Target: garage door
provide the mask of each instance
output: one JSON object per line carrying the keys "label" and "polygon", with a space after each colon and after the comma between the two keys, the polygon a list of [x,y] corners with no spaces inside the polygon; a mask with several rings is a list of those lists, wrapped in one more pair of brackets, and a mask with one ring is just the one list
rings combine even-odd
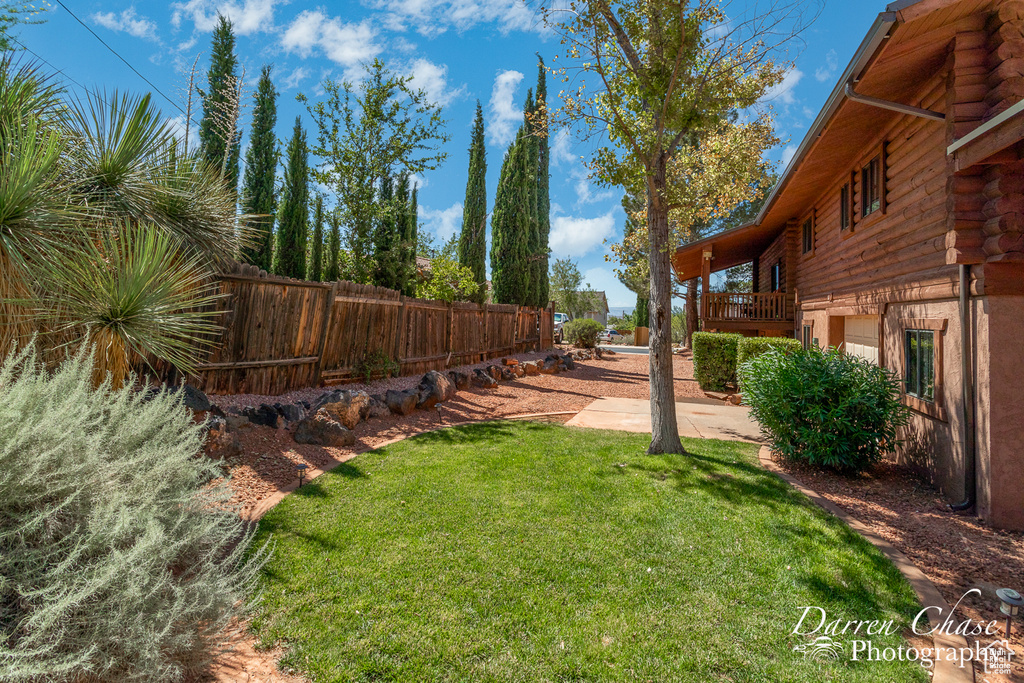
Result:
{"label": "garage door", "polygon": [[878,347],[878,316],[847,316],[844,322],[845,346],[846,353],[863,357],[877,364],[879,358]]}

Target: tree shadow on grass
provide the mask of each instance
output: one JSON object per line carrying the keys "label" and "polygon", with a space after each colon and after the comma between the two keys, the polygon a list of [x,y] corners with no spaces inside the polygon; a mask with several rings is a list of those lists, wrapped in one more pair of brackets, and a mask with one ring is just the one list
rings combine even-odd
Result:
{"label": "tree shadow on grass", "polygon": [[411,437],[410,441],[419,444],[464,444],[516,437],[519,432],[525,431],[529,432],[547,430],[553,428],[550,424],[521,421],[510,422],[501,420],[495,420],[460,426],[451,427],[428,432]]}

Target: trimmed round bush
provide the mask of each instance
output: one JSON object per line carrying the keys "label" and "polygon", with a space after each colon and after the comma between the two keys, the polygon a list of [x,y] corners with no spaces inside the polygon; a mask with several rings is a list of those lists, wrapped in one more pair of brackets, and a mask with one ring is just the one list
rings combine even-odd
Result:
{"label": "trimmed round bush", "polygon": [[802,345],[800,341],[792,338],[782,337],[744,337],[739,340],[737,351],[737,374],[738,384],[742,387],[744,378],[739,370],[745,362],[770,350],[775,349],[785,353],[801,349]]}
{"label": "trimmed round bush", "polygon": [[908,422],[907,410],[899,400],[899,381],[891,372],[855,355],[848,355],[836,349],[796,349],[786,352],[773,348],[745,362],[740,370],[744,383],[744,403],[748,404],[771,448],[787,458],[846,472],[863,471],[898,445],[897,430]]}
{"label": "trimmed round bush", "polygon": [[738,344],[742,336],[738,334],[723,333],[695,332],[692,337],[692,350],[694,366],[694,375],[701,388],[706,391],[721,391],[726,389],[728,385],[736,383]]}
{"label": "trimmed round bush", "polygon": [[0,681],[177,681],[194,675],[206,666],[252,606],[255,581],[267,555],[266,547],[249,552],[252,531],[228,505],[230,493],[225,485],[210,483],[224,475],[216,463],[200,453],[206,430],[182,404],[182,394],[112,390],[108,382],[94,389],[91,365],[81,353],[50,373],[40,366],[31,348],[7,357],[0,369]]}
{"label": "trimmed round bush", "polygon": [[594,348],[597,344],[599,334],[604,328],[597,320],[582,318],[571,320],[564,324],[563,329],[563,334],[566,341],[578,347],[585,348]]}

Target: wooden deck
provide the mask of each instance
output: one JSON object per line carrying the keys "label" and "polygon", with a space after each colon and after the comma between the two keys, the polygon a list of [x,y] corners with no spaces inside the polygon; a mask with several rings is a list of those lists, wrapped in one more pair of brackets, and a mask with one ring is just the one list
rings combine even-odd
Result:
{"label": "wooden deck", "polygon": [[774,293],[707,293],[702,296],[700,316],[705,328],[724,330],[758,329],[778,331],[792,330],[794,326],[794,301],[793,296],[784,292]]}

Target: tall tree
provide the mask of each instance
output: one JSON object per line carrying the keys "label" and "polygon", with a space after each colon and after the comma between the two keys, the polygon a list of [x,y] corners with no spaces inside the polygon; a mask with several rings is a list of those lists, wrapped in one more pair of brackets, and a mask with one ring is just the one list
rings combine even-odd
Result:
{"label": "tall tree", "polygon": [[404,253],[399,232],[404,222],[400,220],[401,213],[408,211],[408,206],[404,202],[400,205],[396,202],[395,184],[391,177],[385,176],[381,181],[377,199],[381,208],[377,214],[373,237],[373,274],[372,283],[376,286],[392,289],[401,290],[404,282],[402,275],[405,264]]}
{"label": "tall tree", "polygon": [[306,274],[306,249],[308,214],[308,152],[305,132],[302,127],[300,117],[296,117],[292,138],[288,144],[286,154],[287,158],[284,173],[284,183],[278,217],[277,244],[275,274],[302,279]]}
{"label": "tall tree", "polygon": [[538,79],[534,114],[531,121],[534,134],[537,138],[537,173],[536,177],[537,197],[537,240],[533,259],[532,270],[535,284],[533,305],[544,308],[548,305],[550,297],[548,274],[550,222],[550,160],[546,78],[547,71],[542,58],[538,60]]}
{"label": "tall tree", "polygon": [[402,291],[407,296],[415,296],[418,284],[418,274],[416,264],[418,237],[418,184],[414,184],[407,207],[405,228],[401,236],[403,247],[405,276]]}
{"label": "tall tree", "polygon": [[323,196],[317,192],[314,200],[313,227],[306,278],[312,281],[319,281],[323,280],[324,244],[324,219]]}
{"label": "tall tree", "polygon": [[554,260],[550,267],[550,276],[551,296],[555,302],[558,311],[567,314],[572,318],[582,317],[586,312],[597,309],[600,299],[589,283],[585,284],[577,264],[570,258]]}
{"label": "tall tree", "polygon": [[540,296],[539,288],[540,280],[538,272],[540,244],[538,196],[538,171],[539,139],[534,124],[536,109],[532,89],[528,89],[524,109],[524,121],[522,125],[522,138],[521,143],[524,147],[525,160],[527,172],[523,178],[526,214],[524,223],[526,247],[525,259],[522,264],[526,272],[527,284],[522,300],[516,303],[530,306],[535,305]]}
{"label": "tall tree", "polygon": [[[800,0],[775,4],[766,10],[728,18],[717,0],[582,0],[568,13],[552,3],[541,8],[547,21],[562,38],[570,61],[591,77],[563,95],[563,113],[583,130],[607,132],[608,143],[596,149],[590,168],[600,182],[645,194],[650,278],[650,395],[652,419],[651,453],[683,453],[676,422],[671,347],[671,297],[672,293],[670,211],[681,206],[675,187],[669,183],[669,169],[681,148],[718,129],[732,112],[750,107],[785,76],[786,68],[773,61],[779,47],[802,28]],[[594,82],[598,90],[586,90]]]}
{"label": "tall tree", "polygon": [[649,299],[644,294],[638,293],[636,305],[633,316],[634,325],[638,327],[648,327],[649,323]]}
{"label": "tall tree", "polygon": [[369,282],[372,276],[373,229],[383,208],[376,193],[383,179],[404,173],[419,174],[436,168],[447,158],[441,147],[449,141],[441,106],[430,101],[425,91],[410,86],[411,78],[391,73],[380,59],[366,66],[367,76],[356,86],[351,83],[327,80],[322,83],[326,95],[313,104],[300,94],[317,126],[317,140],[311,151],[323,161],[314,171],[314,178],[335,191],[339,205],[343,208],[346,225],[346,245],[351,254],[353,276],[361,282]]}
{"label": "tall tree", "polygon": [[218,15],[218,27],[214,28],[207,90],[200,91],[203,101],[203,117],[200,123],[199,137],[202,157],[221,170],[227,186],[233,194],[237,194],[238,183],[241,132],[238,127],[241,91],[241,80],[239,76],[232,23],[222,15]]}
{"label": "tall tree", "polygon": [[530,228],[533,216],[530,209],[532,201],[532,173],[530,149],[525,128],[521,127],[505,156],[499,178],[492,218],[491,266],[493,298],[497,304],[524,304],[528,298],[530,285],[529,248]]}
{"label": "tall tree", "polygon": [[330,212],[329,220],[330,230],[327,245],[327,263],[324,276],[324,280],[328,282],[333,282],[341,279],[340,256],[340,221],[337,209]]}
{"label": "tall tree", "polygon": [[481,104],[478,99],[469,152],[469,173],[467,183],[462,225],[458,246],[458,263],[472,272],[475,281],[479,286],[472,299],[478,303],[483,303],[486,295],[486,223],[487,219],[486,174],[486,153],[484,135],[484,122]]}
{"label": "tall tree", "polygon": [[254,99],[252,130],[249,147],[246,153],[242,197],[243,212],[252,216],[248,224],[254,235],[253,245],[243,251],[240,259],[270,272],[272,266],[274,212],[276,208],[275,184],[278,150],[274,129],[277,121],[276,100],[277,93],[271,80],[272,66],[264,65]]}

